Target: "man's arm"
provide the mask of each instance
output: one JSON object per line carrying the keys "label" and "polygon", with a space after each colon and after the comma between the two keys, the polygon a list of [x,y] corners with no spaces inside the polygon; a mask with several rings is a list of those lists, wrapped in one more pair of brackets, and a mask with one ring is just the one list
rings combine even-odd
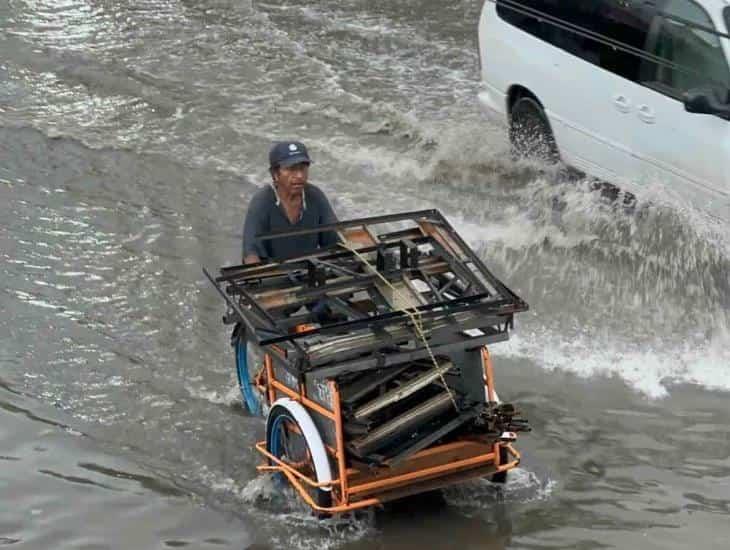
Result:
{"label": "man's arm", "polygon": [[258,263],[261,261],[258,255],[256,254],[249,254],[244,256],[243,261],[244,264],[253,264]]}
{"label": "man's arm", "polygon": [[244,264],[256,263],[267,257],[266,249],[261,241],[255,237],[267,232],[266,210],[259,195],[258,194],[250,201],[243,227],[242,242],[242,258]]}

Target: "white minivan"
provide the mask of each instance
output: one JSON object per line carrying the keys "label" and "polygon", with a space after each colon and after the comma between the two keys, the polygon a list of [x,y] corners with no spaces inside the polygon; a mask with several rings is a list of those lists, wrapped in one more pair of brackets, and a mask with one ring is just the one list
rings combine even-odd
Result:
{"label": "white minivan", "polygon": [[483,86],[478,98],[487,111],[508,122],[511,143],[518,153],[558,159],[585,173],[640,195],[647,185],[663,184],[672,193],[730,222],[730,0],[486,0],[479,23],[479,45]]}

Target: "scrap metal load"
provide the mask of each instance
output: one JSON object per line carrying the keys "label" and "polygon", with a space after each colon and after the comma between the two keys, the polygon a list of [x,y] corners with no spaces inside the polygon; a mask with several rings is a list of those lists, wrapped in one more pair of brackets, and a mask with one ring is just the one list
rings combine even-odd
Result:
{"label": "scrap metal load", "polygon": [[[263,349],[267,357],[254,379],[264,402],[271,408],[283,397],[305,405],[332,464],[338,464],[340,479],[332,483],[341,509],[350,509],[356,501],[381,501],[453,482],[459,473],[464,477],[505,472],[519,460],[510,460],[508,450],[518,457],[505,438],[505,433],[527,430],[527,426],[512,406],[498,402],[487,345],[508,339],[515,313],[529,309],[527,304],[502,283],[488,269],[437,210],[430,210],[343,222],[314,229],[266,235],[262,239],[279,238],[320,231],[335,231],[342,241],[337,246],[280,263],[235,266],[221,269],[219,276],[212,280],[228,304],[226,322],[244,324],[247,339]],[[270,467],[284,472],[301,492],[305,484],[296,483],[278,447],[268,439],[258,447],[269,460]],[[443,469],[436,473],[418,475],[432,468]],[[326,488],[318,478],[319,489]]]}

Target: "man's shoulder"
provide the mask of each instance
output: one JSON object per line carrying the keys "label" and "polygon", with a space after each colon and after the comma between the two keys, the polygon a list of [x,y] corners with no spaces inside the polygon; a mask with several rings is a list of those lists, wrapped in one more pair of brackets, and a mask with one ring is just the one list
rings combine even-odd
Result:
{"label": "man's shoulder", "polygon": [[247,209],[245,219],[245,224],[257,226],[261,224],[265,224],[270,215],[275,204],[275,195],[271,187],[267,185],[256,190],[250,200]]}
{"label": "man's shoulder", "polygon": [[307,190],[308,200],[314,200],[321,203],[329,203],[328,199],[324,191],[315,185],[308,182],[307,186]]}
{"label": "man's shoulder", "polygon": [[275,200],[275,193],[270,185],[266,184],[261,186],[260,188],[256,190],[251,199],[251,201],[263,201],[268,200],[272,201]]}
{"label": "man's shoulder", "polygon": [[274,205],[276,201],[276,197],[274,192],[270,185],[265,185],[255,191],[255,192],[251,198],[249,205],[249,211],[253,205],[256,210],[260,210],[268,205]]}

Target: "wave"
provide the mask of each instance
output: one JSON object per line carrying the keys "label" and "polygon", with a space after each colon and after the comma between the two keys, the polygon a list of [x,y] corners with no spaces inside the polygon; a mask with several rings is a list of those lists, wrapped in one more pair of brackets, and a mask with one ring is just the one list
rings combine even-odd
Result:
{"label": "wave", "polygon": [[[352,144],[332,139],[320,144],[332,155],[361,167],[368,181],[365,189],[329,187],[348,216],[437,207],[445,214],[497,275],[531,304],[531,312],[518,318],[514,341],[504,353],[523,355],[549,370],[557,368],[584,376],[619,376],[629,386],[650,397],[664,397],[676,384],[691,384],[730,392],[730,379],[721,366],[730,363],[728,328],[730,323],[730,233],[728,225],[662,191],[660,186],[639,198],[624,194],[608,198],[605,187],[555,167],[510,159],[503,130],[480,121],[461,122],[450,127],[411,119],[415,138],[401,152],[384,145]],[[478,131],[487,138],[475,140]],[[495,346],[496,355],[506,348]]]}

